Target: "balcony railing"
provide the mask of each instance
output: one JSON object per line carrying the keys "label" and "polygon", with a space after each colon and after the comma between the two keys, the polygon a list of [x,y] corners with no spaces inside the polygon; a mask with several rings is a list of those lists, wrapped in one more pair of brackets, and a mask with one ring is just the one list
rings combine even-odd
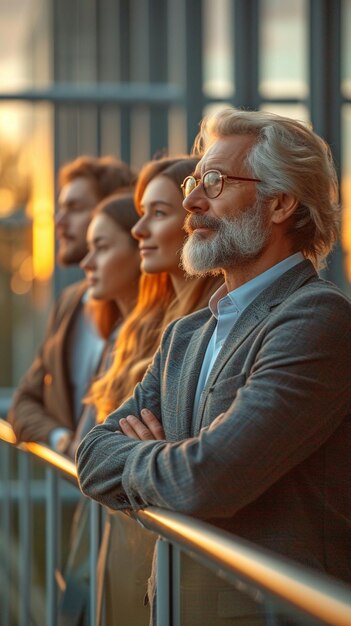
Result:
{"label": "balcony railing", "polygon": [[[239,597],[247,598],[257,606],[254,623],[269,626],[284,624],[327,624],[331,626],[351,626],[351,589],[337,581],[282,558],[198,520],[149,506],[131,518],[116,512],[107,512],[114,519],[118,516],[127,520],[136,533],[130,544],[133,554],[130,561],[131,568],[136,554],[142,554],[145,535],[140,536],[140,525],[159,536],[156,543],[156,626],[185,626],[200,623],[194,615],[188,615],[183,596],[183,571],[189,558],[211,576],[217,577],[235,589]],[[64,528],[61,522],[63,507],[79,500],[75,466],[72,462],[43,445],[32,443],[16,445],[13,431],[7,422],[0,420],[1,506],[0,549],[1,626],[21,626],[44,623],[48,626],[57,626],[59,622],[60,573],[62,569],[62,555],[61,544]],[[112,621],[106,610],[104,574],[106,563],[100,556],[107,548],[101,544],[100,522],[101,514],[106,517],[106,510],[90,501],[89,576],[89,625],[125,626],[124,609],[117,612],[121,617]],[[33,583],[34,537],[32,508],[34,502],[41,502],[45,507],[45,581],[41,594]],[[12,520],[14,507],[18,511],[17,546],[14,551]],[[45,475],[33,478],[33,465],[39,461],[45,467]],[[121,565],[116,558],[116,569],[123,578],[129,579],[128,568],[121,572]],[[140,623],[147,624],[148,614],[145,609]],[[201,589],[203,601],[211,589]],[[216,623],[233,624],[228,617]],[[14,603],[14,585],[19,592]],[[135,617],[126,623],[136,625]]]}

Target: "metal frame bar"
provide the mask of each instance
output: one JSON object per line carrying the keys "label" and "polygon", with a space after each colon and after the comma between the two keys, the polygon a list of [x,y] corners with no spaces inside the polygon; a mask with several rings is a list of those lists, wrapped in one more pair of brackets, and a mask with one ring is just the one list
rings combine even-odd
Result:
{"label": "metal frame bar", "polygon": [[202,51],[203,41],[201,23],[202,25],[202,0],[185,1],[185,35],[186,39],[185,43],[186,51],[185,84],[186,101],[185,104],[187,113],[186,128],[188,150],[190,150],[198,130],[198,126],[203,114],[203,110],[205,102],[203,94],[203,72]]}
{"label": "metal frame bar", "polygon": [[47,626],[57,626],[58,622],[57,617],[58,595],[55,573],[58,567],[58,547],[57,543],[58,535],[58,513],[59,515],[58,502],[59,495],[58,486],[58,475],[53,467],[48,466],[46,470],[47,486],[46,515],[46,576],[47,598],[47,613],[46,618],[47,622]]}
{"label": "metal frame bar", "polygon": [[31,607],[30,598],[31,564],[31,550],[32,546],[31,541],[32,524],[31,513],[31,487],[30,456],[22,452],[19,457],[19,475],[21,482],[21,496],[19,506],[19,534],[21,543],[19,576],[20,580],[20,625],[25,626],[29,623]]}
{"label": "metal frame bar", "polygon": [[[168,40],[167,31],[165,27],[167,23],[167,12],[168,8],[166,0],[148,0],[149,29],[149,60],[148,58],[150,87],[151,89],[155,83],[167,83],[168,77]],[[168,148],[168,112],[169,106],[166,105],[157,109],[153,108],[150,113],[150,153],[152,155]],[[163,51],[160,56],[160,49]]]}
{"label": "metal frame bar", "polygon": [[0,101],[23,101],[36,102],[40,101],[69,104],[98,104],[117,103],[123,105],[143,104],[152,107],[184,103],[184,91],[177,85],[153,82],[152,84],[134,83],[117,84],[108,83],[90,84],[77,87],[73,84],[57,83],[50,88],[44,88],[33,90],[27,90],[11,92],[0,92]]}
{"label": "metal frame bar", "polygon": [[[2,485],[1,493],[2,497],[1,516],[1,525],[0,529],[3,534],[2,541],[4,548],[6,544],[5,539],[11,537],[11,491],[10,468],[11,447],[6,445],[2,444],[0,449],[0,453]],[[3,603],[1,609],[1,613],[3,622],[3,626],[10,626],[10,593],[4,594]],[[10,551],[8,551],[3,554],[1,552],[4,574],[4,580],[11,581]]]}
{"label": "metal frame bar", "polygon": [[257,109],[261,101],[258,88],[259,72],[258,64],[259,56],[259,38],[258,34],[259,24],[259,0],[236,0],[234,4],[234,33],[235,53],[234,57],[235,63],[235,87],[234,104],[238,107],[243,107],[247,109]]}
{"label": "metal frame bar", "polygon": [[[344,101],[341,92],[341,23],[342,17],[341,0],[310,0],[309,5],[310,17],[309,21],[310,29],[309,37],[310,47],[309,53],[310,91],[309,105],[313,127],[332,147],[335,163],[340,176],[341,152],[341,108]],[[343,290],[347,291],[347,280],[341,269],[344,261],[342,247],[338,244],[328,260],[328,266],[324,271],[325,277],[339,285]]]}
{"label": "metal frame bar", "polygon": [[97,502],[91,501],[90,504],[90,553],[89,558],[90,568],[89,566],[90,574],[90,626],[94,626],[98,623],[97,606],[97,590],[98,586],[97,575],[97,565],[99,548],[100,538],[100,507]]}

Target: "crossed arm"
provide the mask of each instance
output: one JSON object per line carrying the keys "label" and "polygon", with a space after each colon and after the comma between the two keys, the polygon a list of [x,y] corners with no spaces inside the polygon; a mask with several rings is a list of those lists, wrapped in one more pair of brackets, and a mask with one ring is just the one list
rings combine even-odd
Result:
{"label": "crossed arm", "polygon": [[119,423],[120,430],[115,431],[118,433],[123,434],[132,439],[144,441],[151,440],[165,440],[165,434],[162,426],[159,421],[149,409],[143,408],[141,411],[142,420],[133,415],[129,415],[125,418],[122,418]]}
{"label": "crossed arm", "polygon": [[[267,328],[264,340],[257,348],[256,357],[247,379],[224,414],[216,416],[209,427],[189,438],[167,441],[161,424],[160,387],[162,365],[158,358],[141,385],[137,386],[134,396],[108,418],[105,423],[94,428],[79,447],[77,458],[81,488],[85,494],[112,508],[119,508],[122,499],[125,507],[141,504],[152,504],[205,518],[231,516],[258,497],[288,472],[321,447],[345,418],[350,408],[351,383],[349,373],[351,367],[350,308],[334,300],[328,303],[308,297],[298,309],[288,310],[271,328]],[[171,419],[172,426],[182,419],[177,405]],[[232,381],[228,378],[228,395]]]}

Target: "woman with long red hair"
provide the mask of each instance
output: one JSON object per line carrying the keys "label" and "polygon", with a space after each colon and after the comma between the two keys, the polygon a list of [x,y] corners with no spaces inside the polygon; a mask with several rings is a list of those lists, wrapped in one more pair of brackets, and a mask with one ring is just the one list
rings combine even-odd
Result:
{"label": "woman with long red hair", "polygon": [[[180,266],[180,253],[185,237],[183,226],[186,214],[182,204],[181,182],[195,170],[198,158],[187,157],[165,158],[147,163],[142,169],[138,178],[134,198],[135,205],[140,218],[132,229],[132,233],[139,243],[142,272],[136,306],[126,319],[117,337],[112,365],[102,377],[93,384],[88,399],[95,407],[98,421],[102,421],[133,392],[134,387],[142,378],[159,344],[163,331],[171,321],[206,306],[211,295],[222,281],[219,277],[189,278]],[[108,623],[128,623],[137,626],[147,626],[150,618],[143,601],[147,586],[147,579],[150,573],[155,537],[121,513],[115,512],[106,524],[105,531],[110,536],[104,544],[110,543],[105,551],[106,587],[105,601]]]}
{"label": "woman with long red hair", "polygon": [[211,295],[222,281],[217,277],[193,278],[186,276],[180,265],[180,253],[185,237],[183,226],[186,213],[182,205],[181,182],[195,169],[198,159],[192,156],[173,158],[165,158],[147,163],[142,169],[138,178],[134,198],[136,209],[141,217],[132,230],[132,234],[139,242],[142,272],[137,303],[121,328],[116,343],[113,363],[104,376],[93,384],[88,400],[96,405],[98,421],[103,421],[107,415],[124,401],[133,391],[135,384],[140,381],[158,346],[164,329],[173,320],[206,306]]}

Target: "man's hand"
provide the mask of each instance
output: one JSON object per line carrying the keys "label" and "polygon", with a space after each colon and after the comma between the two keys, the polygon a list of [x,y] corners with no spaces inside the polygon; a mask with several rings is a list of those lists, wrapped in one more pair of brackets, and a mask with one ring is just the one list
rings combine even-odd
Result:
{"label": "man's hand", "polygon": [[147,409],[142,409],[141,412],[142,420],[137,417],[132,415],[128,415],[127,418],[122,418],[119,422],[119,426],[123,434],[131,438],[139,440],[165,440],[165,433],[158,419],[154,416],[152,412]]}
{"label": "man's hand", "polygon": [[217,416],[210,425],[209,424],[208,430],[212,430],[218,426],[222,419],[225,414],[225,412],[223,412]]}

